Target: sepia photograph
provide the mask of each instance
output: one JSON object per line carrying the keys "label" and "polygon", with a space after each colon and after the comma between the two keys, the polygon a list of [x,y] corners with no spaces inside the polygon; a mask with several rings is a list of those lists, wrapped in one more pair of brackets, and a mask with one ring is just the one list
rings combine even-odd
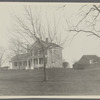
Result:
{"label": "sepia photograph", "polygon": [[0,2],[0,96],[58,96],[89,96],[87,95],[96,96],[100,96],[100,86],[99,88],[100,82],[100,4],[94,3],[66,3],[68,2],[62,3],[51,3],[47,2],[43,3],[36,2],[32,3],[26,2],[17,3],[11,2]]}

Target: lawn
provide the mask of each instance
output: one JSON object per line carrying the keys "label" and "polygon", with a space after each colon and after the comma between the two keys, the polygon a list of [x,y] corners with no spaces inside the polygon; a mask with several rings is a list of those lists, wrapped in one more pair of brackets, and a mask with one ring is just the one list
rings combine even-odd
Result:
{"label": "lawn", "polygon": [[2,96],[6,95],[7,96],[14,96],[25,95],[29,96],[40,95],[57,95],[61,96],[62,95],[66,96],[73,95],[100,95],[100,69],[94,69],[92,70],[88,69],[83,70],[65,69],[48,69],[47,72],[48,80],[47,82],[43,82],[43,70],[41,69],[36,69],[32,71],[28,70],[16,70],[10,71],[12,70],[4,71],[0,71],[0,95]]}

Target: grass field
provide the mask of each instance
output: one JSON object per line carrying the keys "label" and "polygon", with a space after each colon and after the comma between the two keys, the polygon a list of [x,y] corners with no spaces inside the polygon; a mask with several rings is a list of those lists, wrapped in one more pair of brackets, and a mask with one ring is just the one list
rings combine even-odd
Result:
{"label": "grass field", "polygon": [[36,69],[32,71],[27,70],[27,71],[18,70],[14,71],[9,70],[7,71],[0,71],[0,95],[12,96],[13,95],[15,96],[22,95],[20,96],[25,95],[29,96],[38,95],[59,95],[59,96],[63,95],[67,96],[68,95],[100,95],[100,69],[86,70],[87,69],[83,70],[65,69],[49,69],[47,70],[48,80],[47,82],[43,82],[43,70],[41,69]]}

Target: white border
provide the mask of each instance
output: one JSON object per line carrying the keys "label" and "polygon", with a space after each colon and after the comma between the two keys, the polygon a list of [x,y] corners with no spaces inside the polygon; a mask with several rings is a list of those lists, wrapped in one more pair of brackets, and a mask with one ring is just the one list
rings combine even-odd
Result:
{"label": "white border", "polygon": [[[51,96],[53,95],[46,96],[42,96],[38,95],[36,96],[0,96],[0,99],[11,99],[12,98],[13,99],[18,98],[19,99],[23,98],[27,99],[31,98],[35,99],[33,98],[41,98],[39,99],[44,98],[53,98],[51,99],[59,98],[60,100],[60,98],[64,99],[62,98],[73,99],[100,99],[100,96],[98,95],[87,95],[79,96],[81,95],[73,96],[75,95],[65,96]],[[92,2],[94,3],[85,2],[81,3],[83,2],[79,3],[81,2],[51,2],[53,3],[49,2],[0,2],[0,5],[8,5],[12,4],[10,5],[16,4],[14,5],[28,4],[32,5],[33,4],[66,4],[64,3],[69,4],[80,4],[78,5],[83,4],[88,4],[86,5],[94,4],[99,5],[100,3],[96,3]]]}

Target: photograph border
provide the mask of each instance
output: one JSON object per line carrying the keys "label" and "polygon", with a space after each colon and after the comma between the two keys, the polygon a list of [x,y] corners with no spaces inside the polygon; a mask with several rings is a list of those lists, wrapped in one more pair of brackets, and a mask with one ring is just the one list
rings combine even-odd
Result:
{"label": "photograph border", "polygon": [[[8,100],[98,100],[96,99],[100,100],[100,96],[88,96],[84,95],[86,96],[0,96],[0,100],[5,100],[3,99]],[[100,3],[100,0],[0,0],[0,2],[11,3],[9,2],[14,3],[12,2],[16,3],[14,2],[19,3],[27,3],[25,2],[32,3]]]}

